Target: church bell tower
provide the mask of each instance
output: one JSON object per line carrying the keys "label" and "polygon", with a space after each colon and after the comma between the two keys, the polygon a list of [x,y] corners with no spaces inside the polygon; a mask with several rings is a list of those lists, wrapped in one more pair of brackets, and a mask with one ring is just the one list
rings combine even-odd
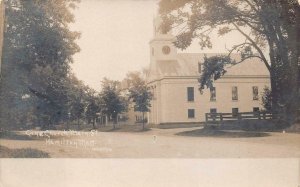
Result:
{"label": "church bell tower", "polygon": [[162,23],[162,21],[161,17],[157,16],[158,17],[154,18],[153,25],[153,38],[150,42],[150,50],[151,62],[156,61],[161,61],[168,60],[166,61],[172,60],[176,60],[177,58],[177,50],[173,43],[174,42],[176,38],[172,35],[171,31],[167,33],[162,33],[162,32],[160,28]]}

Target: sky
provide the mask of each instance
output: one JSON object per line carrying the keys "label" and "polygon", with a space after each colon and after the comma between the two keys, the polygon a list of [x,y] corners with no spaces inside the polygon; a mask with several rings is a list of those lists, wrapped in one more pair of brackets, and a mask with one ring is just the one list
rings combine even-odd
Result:
{"label": "sky", "polygon": [[[74,63],[71,68],[77,77],[89,86],[99,91],[101,88],[101,80],[105,77],[115,80],[122,80],[129,71],[137,71],[149,66],[150,61],[149,42],[152,38],[153,34],[153,21],[158,9],[157,0],[82,0],[78,7],[74,12],[75,18],[75,23],[71,25],[71,29],[77,31],[81,32],[81,37],[77,42],[82,51],[74,55]],[[233,33],[224,38],[219,38],[216,34],[212,36],[213,49],[202,51],[196,41],[184,52],[195,53],[225,53],[229,47],[239,42],[242,38]]]}

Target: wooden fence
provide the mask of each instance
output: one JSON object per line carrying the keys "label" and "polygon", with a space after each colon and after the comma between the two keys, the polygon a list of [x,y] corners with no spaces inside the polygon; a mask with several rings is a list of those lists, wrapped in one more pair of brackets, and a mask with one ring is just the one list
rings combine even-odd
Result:
{"label": "wooden fence", "polygon": [[227,120],[235,120],[252,119],[272,119],[275,117],[272,113],[268,112],[242,112],[238,113],[207,113],[205,114],[206,122],[221,122]]}

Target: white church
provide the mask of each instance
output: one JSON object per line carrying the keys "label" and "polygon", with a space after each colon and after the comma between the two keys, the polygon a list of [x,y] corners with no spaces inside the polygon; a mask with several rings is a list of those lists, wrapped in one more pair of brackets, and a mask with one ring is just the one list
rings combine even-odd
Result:
{"label": "white church", "polygon": [[[151,103],[151,110],[148,114],[148,124],[196,123],[205,121],[205,113],[216,112],[220,113],[241,112],[250,112],[263,109],[261,102],[261,96],[264,86],[270,87],[270,78],[268,70],[262,62],[257,58],[252,58],[245,61],[232,67],[227,69],[227,73],[220,79],[214,82],[214,89],[205,89],[200,95],[198,80],[201,74],[201,65],[204,59],[204,54],[208,57],[218,54],[186,53],[178,53],[176,48],[173,44],[175,38],[171,33],[163,34],[158,30],[161,20],[157,17],[154,21],[154,34],[153,38],[150,42],[150,66],[147,78],[148,85],[154,97]],[[238,59],[240,55],[233,55],[232,58]]]}

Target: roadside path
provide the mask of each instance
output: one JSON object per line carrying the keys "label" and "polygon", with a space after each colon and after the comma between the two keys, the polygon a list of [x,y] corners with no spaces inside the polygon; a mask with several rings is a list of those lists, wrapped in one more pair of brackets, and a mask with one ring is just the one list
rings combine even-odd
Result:
{"label": "roadside path", "polygon": [[[280,133],[268,133],[268,136],[256,137],[231,137],[231,133],[229,136],[212,137],[200,136],[190,136],[188,131],[199,130],[202,128],[196,127],[195,128],[165,129],[154,129],[144,132],[99,132],[94,136],[74,136],[67,138],[57,137],[49,141],[45,139],[37,140],[22,140],[0,139],[0,145],[4,146],[10,149],[30,148],[40,150],[49,153],[50,157],[61,158],[300,158],[300,134]],[[178,135],[178,133],[183,133],[183,135]]]}

